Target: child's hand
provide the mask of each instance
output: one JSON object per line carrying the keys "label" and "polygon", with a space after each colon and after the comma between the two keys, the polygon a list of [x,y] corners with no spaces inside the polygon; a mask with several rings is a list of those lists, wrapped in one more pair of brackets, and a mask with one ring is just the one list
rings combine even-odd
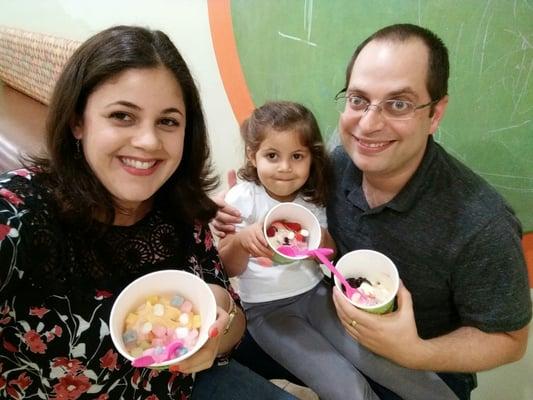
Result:
{"label": "child's hand", "polygon": [[244,250],[248,252],[252,257],[263,257],[272,258],[274,254],[268,245],[263,233],[262,226],[263,226],[262,222],[258,222],[249,226],[242,230],[238,233],[239,239],[240,244]]}
{"label": "child's hand", "polygon": [[336,253],[336,245],[328,230],[326,228],[322,227],[321,228],[321,238],[322,236],[321,242],[319,247],[322,247],[329,248],[333,249],[333,253],[326,258],[330,259],[330,260],[334,258]]}

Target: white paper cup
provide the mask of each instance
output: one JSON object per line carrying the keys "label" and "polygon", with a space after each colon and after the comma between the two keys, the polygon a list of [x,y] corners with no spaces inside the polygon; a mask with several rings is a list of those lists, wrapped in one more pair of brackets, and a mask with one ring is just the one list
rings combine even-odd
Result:
{"label": "white paper cup", "polygon": [[268,242],[267,230],[273,221],[284,220],[299,223],[304,229],[308,230],[309,234],[308,249],[315,249],[319,247],[321,242],[321,228],[317,219],[313,213],[303,206],[292,202],[283,202],[271,208],[265,217],[263,225],[263,233],[270,247],[275,253],[272,261],[279,263],[289,263],[309,257],[305,255],[293,257],[282,254]]}
{"label": "white paper cup", "polygon": [[216,303],[215,298],[210,288],[204,281],[194,274],[178,270],[162,270],[145,275],[130,283],[119,295],[113,305],[110,316],[110,332],[113,343],[122,356],[132,362],[135,358],[127,352],[122,336],[124,331],[126,318],[129,313],[135,311],[141,304],[145,303],[147,298],[154,295],[171,297],[178,294],[193,304],[193,312],[200,315],[201,325],[196,343],[188,352],[179,357],[162,362],[151,364],[150,368],[164,369],[192,355],[204,345],[208,338],[208,330],[216,319]]}
{"label": "white paper cup", "polygon": [[[394,304],[394,299],[398,292],[400,280],[396,266],[388,256],[376,251],[363,249],[350,252],[341,257],[336,264],[336,268],[346,279],[363,277],[372,282],[379,281],[389,289],[390,295],[381,303],[371,306],[356,303],[346,296],[353,305],[368,312],[379,314],[383,314],[392,311]],[[344,294],[342,285],[339,280],[335,277],[335,286]]]}

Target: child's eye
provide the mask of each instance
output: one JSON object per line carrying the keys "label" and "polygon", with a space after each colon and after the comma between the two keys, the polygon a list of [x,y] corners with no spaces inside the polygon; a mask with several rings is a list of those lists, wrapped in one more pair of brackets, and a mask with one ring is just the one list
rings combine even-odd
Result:
{"label": "child's eye", "polygon": [[267,153],[266,152],[265,157],[270,160],[275,160],[277,158],[277,154],[272,152],[271,153]]}
{"label": "child's eye", "polygon": [[295,153],[297,154],[293,154],[293,159],[296,160],[302,160],[304,157],[304,155],[299,153]]}

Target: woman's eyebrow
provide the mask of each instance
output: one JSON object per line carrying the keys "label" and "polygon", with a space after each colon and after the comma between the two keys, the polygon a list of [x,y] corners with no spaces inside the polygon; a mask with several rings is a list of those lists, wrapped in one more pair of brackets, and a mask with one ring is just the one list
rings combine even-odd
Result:
{"label": "woman's eyebrow", "polygon": [[[120,100],[108,104],[107,103],[106,108],[117,105],[121,105],[130,108],[137,110],[142,110],[140,109],[142,108],[135,104],[128,101]],[[179,115],[185,115],[182,111],[177,108],[173,107],[170,107],[165,109],[161,112],[164,114],[175,113],[181,114]]]}
{"label": "woman's eyebrow", "polygon": [[142,109],[141,108],[135,104],[124,100],[119,100],[110,103],[106,105],[106,108],[117,105],[121,105],[126,107],[131,108],[138,110]]}
{"label": "woman's eyebrow", "polygon": [[179,113],[180,115],[184,115],[182,111],[177,108],[173,107],[169,107],[171,108],[164,109],[162,112],[163,114],[174,113]]}

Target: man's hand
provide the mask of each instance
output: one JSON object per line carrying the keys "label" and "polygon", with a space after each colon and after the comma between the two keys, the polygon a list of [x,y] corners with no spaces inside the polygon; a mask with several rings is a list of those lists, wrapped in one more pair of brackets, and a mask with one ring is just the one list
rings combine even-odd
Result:
{"label": "man's hand", "polygon": [[215,196],[211,198],[219,207],[219,209],[215,217],[211,223],[211,229],[214,235],[220,238],[226,237],[226,234],[235,232],[235,224],[240,223],[241,219],[239,211],[235,208],[227,204],[224,200],[228,190],[235,186],[236,182],[236,174],[235,170],[230,170],[227,174],[228,188],[225,190],[216,194]]}
{"label": "man's hand", "polygon": [[393,312],[381,315],[369,313],[354,307],[336,287],[333,291],[333,300],[340,320],[349,335],[373,352],[393,361],[398,364],[410,368],[416,368],[417,352],[423,352],[425,342],[418,336],[410,292],[401,284],[397,297],[398,303],[398,309]]}

